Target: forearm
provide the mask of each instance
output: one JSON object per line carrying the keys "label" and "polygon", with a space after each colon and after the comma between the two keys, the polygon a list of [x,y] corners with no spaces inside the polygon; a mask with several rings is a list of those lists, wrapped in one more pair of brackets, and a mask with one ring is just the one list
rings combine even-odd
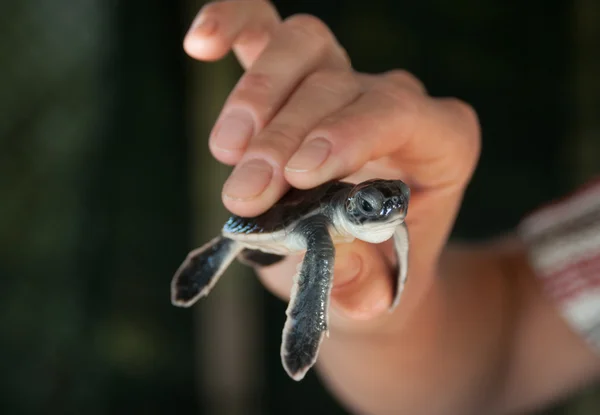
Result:
{"label": "forearm", "polygon": [[[375,332],[333,332],[323,346],[320,361],[320,370],[333,392],[359,413],[380,414],[402,413],[435,415],[466,414],[473,413],[493,400],[502,378],[508,349],[507,339],[515,323],[515,314],[512,302],[515,286],[513,279],[507,278],[497,248],[464,248],[454,247],[445,253],[442,260],[444,272],[428,290],[416,307],[411,308],[409,316],[403,315],[402,305],[395,313],[393,317]],[[410,284],[405,293],[407,297],[411,295]]]}
{"label": "forearm", "polygon": [[518,313],[514,317],[508,345],[505,374],[492,406],[495,411],[489,414],[525,413],[550,405],[558,400],[563,399],[597,379],[600,374],[600,354],[586,343],[582,334],[569,325],[561,314],[561,304],[545,292],[543,279],[533,271],[524,249],[518,242],[514,244],[516,253],[506,257],[506,264],[511,273],[506,277],[514,279],[514,291],[512,301]]}
{"label": "forearm", "polygon": [[353,332],[333,333],[323,346],[319,368],[331,390],[356,413],[391,414],[395,413],[461,415],[481,413],[501,414],[532,409],[562,397],[600,373],[600,360],[564,322],[551,302],[544,296],[528,262],[524,248],[517,239],[511,238],[485,246],[473,247],[453,247],[445,252],[441,261],[443,272],[409,316],[403,316],[401,308],[387,324],[386,330],[380,329],[375,333]]}

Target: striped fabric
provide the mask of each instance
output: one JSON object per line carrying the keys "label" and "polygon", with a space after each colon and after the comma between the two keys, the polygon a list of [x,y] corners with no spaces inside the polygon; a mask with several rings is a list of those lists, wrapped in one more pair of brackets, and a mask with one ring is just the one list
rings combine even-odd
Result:
{"label": "striped fabric", "polygon": [[518,227],[518,233],[528,247],[530,262],[546,293],[553,300],[568,323],[587,340],[593,348],[600,352],[600,179],[597,179],[565,197],[541,208],[527,216]]}

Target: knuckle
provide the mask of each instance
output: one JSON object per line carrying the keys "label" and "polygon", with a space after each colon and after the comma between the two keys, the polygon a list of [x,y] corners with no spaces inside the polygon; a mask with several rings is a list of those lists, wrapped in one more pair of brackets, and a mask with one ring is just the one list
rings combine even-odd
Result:
{"label": "knuckle", "polygon": [[423,83],[414,75],[407,70],[399,69],[395,69],[385,73],[385,77],[389,82],[404,86],[415,90],[420,93],[426,93],[426,89]]}
{"label": "knuckle", "polygon": [[283,24],[287,28],[293,32],[301,36],[308,37],[313,42],[317,42],[320,46],[330,43],[332,39],[332,35],[327,25],[323,21],[316,17],[308,14],[296,14],[286,19]]}
{"label": "knuckle", "polygon": [[455,118],[458,122],[459,127],[458,132],[459,138],[458,142],[459,144],[456,149],[458,157],[464,160],[469,160],[464,164],[467,170],[464,176],[469,178],[473,170],[479,159],[481,151],[481,144],[479,119],[474,107],[464,101],[457,98],[446,98],[445,102],[451,112],[457,115]]}
{"label": "knuckle", "polygon": [[394,112],[400,112],[408,117],[416,117],[420,111],[420,106],[422,102],[422,96],[414,91],[400,84],[389,82],[381,84],[373,86],[373,91],[381,95],[385,99],[386,99]]}
{"label": "knuckle", "polygon": [[341,59],[346,67],[352,67],[352,61],[349,55],[347,49],[338,44],[336,50],[337,54]]}
{"label": "knuckle", "polygon": [[334,142],[346,141],[348,137],[352,137],[357,128],[357,120],[350,117],[343,117],[333,114],[324,118],[315,129],[311,131],[310,136],[319,137],[327,137]]}
{"label": "knuckle", "polygon": [[479,128],[479,118],[473,106],[464,101],[457,98],[450,98],[449,102],[462,117],[467,127],[471,130],[477,131]]}
{"label": "knuckle", "polygon": [[353,74],[349,71],[321,70],[313,73],[306,78],[306,83],[310,88],[315,89],[324,90],[335,95],[341,95],[352,94],[360,89],[360,83]]}
{"label": "knuckle", "polygon": [[226,2],[220,1],[213,1],[205,4],[201,9],[199,15],[206,17],[216,18],[224,13],[225,9],[228,5]]}
{"label": "knuckle", "polygon": [[465,134],[466,139],[467,153],[473,165],[476,164],[479,158],[481,150],[480,125],[478,116],[474,108],[469,104],[460,100],[456,100],[457,109],[462,113],[465,121],[466,135]]}
{"label": "knuckle", "polygon": [[292,154],[297,148],[305,132],[300,129],[289,125],[274,124],[272,123],[262,131],[255,139],[253,145],[253,150],[260,152],[281,163],[284,158]]}
{"label": "knuckle", "polygon": [[408,102],[415,98],[415,93],[402,85],[390,82],[382,83],[373,86],[373,91],[381,95],[386,99],[390,101],[394,104],[404,106]]}
{"label": "knuckle", "polygon": [[274,81],[272,76],[263,73],[255,72],[247,72],[242,78],[236,88],[236,94],[239,99],[245,100],[252,100],[257,96],[262,97],[270,95],[274,89]]}
{"label": "knuckle", "polygon": [[256,2],[258,6],[262,8],[265,13],[271,17],[276,18],[274,19],[279,20],[279,13],[276,7],[271,0],[260,0]]}

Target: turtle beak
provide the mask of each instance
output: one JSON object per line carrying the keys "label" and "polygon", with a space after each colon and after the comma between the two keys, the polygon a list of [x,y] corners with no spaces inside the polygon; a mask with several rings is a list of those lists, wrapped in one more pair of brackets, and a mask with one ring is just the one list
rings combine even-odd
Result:
{"label": "turtle beak", "polygon": [[401,212],[402,218],[406,217],[408,209],[410,198],[411,191],[408,185],[402,181],[398,180],[397,185],[400,191],[401,197],[400,196],[401,202],[398,204],[401,205],[397,207]]}
{"label": "turtle beak", "polygon": [[398,180],[397,183],[399,189],[404,199],[405,204],[408,205],[408,203],[410,199],[410,189],[407,184],[402,181]]}
{"label": "turtle beak", "polygon": [[395,219],[402,219],[406,216],[408,205],[407,201],[402,194],[398,196],[390,199],[385,202],[382,212],[383,215],[387,216],[391,215]]}
{"label": "turtle beak", "polygon": [[410,189],[408,185],[402,181],[396,180],[394,183],[399,194],[398,200],[389,208],[396,210],[400,213],[402,217],[406,216],[410,199]]}

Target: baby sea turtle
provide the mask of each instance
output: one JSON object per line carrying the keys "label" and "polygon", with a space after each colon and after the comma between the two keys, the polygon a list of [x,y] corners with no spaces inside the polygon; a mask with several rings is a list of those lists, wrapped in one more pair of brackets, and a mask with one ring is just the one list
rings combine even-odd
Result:
{"label": "baby sea turtle", "polygon": [[284,368],[291,378],[300,381],[316,361],[323,335],[328,332],[328,309],[330,292],[332,288],[335,244],[352,242],[355,238],[372,243],[380,243],[393,237],[398,261],[398,273],[392,309],[397,305],[407,279],[408,261],[408,232],[405,222],[410,195],[409,187],[403,181],[375,179],[354,185],[346,182],[332,181],[308,190],[291,189],[268,211],[256,217],[243,217],[232,215],[225,224],[220,235],[201,247],[190,252],[175,274],[171,284],[172,303],[177,306],[189,307],[202,297],[207,295],[225,270],[236,257],[245,264],[255,266],[274,265],[290,253],[306,252],[294,280],[282,337],[281,356]]}

